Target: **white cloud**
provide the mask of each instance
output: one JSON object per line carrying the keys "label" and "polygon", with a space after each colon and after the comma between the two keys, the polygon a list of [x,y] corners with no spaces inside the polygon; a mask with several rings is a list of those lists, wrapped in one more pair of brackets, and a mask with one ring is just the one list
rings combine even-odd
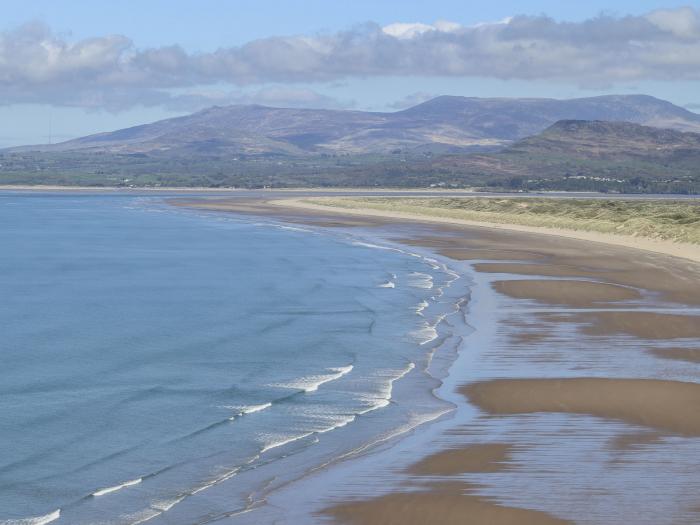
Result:
{"label": "white cloud", "polygon": [[[579,22],[559,22],[544,16],[521,16],[468,27],[450,22],[391,24],[382,28],[374,23],[335,33],[310,36],[271,37],[207,53],[189,53],[177,45],[139,50],[126,36],[110,35],[72,42],[51,32],[49,28],[36,22],[0,34],[0,103],[39,102],[60,105],[119,109],[137,105],[177,105],[187,100],[204,102],[200,87],[217,85],[254,86],[329,83],[351,78],[386,76],[443,76],[555,81],[578,86],[607,86],[638,80],[700,81],[700,11],[688,7],[670,10],[657,10],[642,16],[616,17],[605,15]],[[307,103],[314,102],[314,96],[306,96]],[[305,96],[297,91],[296,101]]]}
{"label": "white cloud", "polygon": [[456,32],[462,28],[461,24],[443,20],[439,20],[432,24],[416,23],[394,23],[382,27],[382,32],[390,36],[401,40],[414,38],[428,32],[436,31],[445,33]]}
{"label": "white cloud", "polygon": [[649,21],[663,31],[670,33],[681,38],[696,39],[700,37],[700,14],[688,6],[671,10],[656,10],[645,16]]}

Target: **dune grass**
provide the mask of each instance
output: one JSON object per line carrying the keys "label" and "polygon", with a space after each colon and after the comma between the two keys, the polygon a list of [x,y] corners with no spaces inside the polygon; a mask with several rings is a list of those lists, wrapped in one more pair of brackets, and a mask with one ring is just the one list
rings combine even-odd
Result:
{"label": "dune grass", "polygon": [[367,209],[424,216],[503,224],[512,224],[634,236],[696,244],[700,244],[700,200],[632,200],[610,199],[546,198],[455,197],[434,198],[405,197],[321,197],[304,200],[310,203],[349,209]]}

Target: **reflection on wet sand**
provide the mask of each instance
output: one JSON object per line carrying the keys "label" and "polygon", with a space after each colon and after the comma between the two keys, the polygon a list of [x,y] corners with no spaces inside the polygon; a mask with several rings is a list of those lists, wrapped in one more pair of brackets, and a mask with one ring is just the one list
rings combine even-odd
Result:
{"label": "reflection on wet sand", "polygon": [[590,524],[700,524],[700,264],[666,256],[577,240],[485,228],[395,223],[390,220],[267,207],[259,202],[249,212],[283,215],[286,220],[322,226],[399,228],[393,239],[446,257],[474,279],[473,297],[464,312],[475,333],[464,337],[460,353],[441,392],[457,405],[452,418],[354,463],[353,469],[340,465],[301,485],[316,491],[304,497],[298,487],[274,500],[275,505],[295,507],[297,522],[325,520],[354,524],[408,524],[441,523],[540,524],[572,522]]}
{"label": "reflection on wet sand", "polygon": [[[333,517],[347,523],[379,523],[390,515],[417,516],[444,508],[462,509],[463,522],[509,523],[507,516],[469,515],[465,507],[472,498],[509,509],[537,513],[515,518],[517,523],[549,523],[554,517],[581,523],[700,523],[697,505],[700,476],[700,368],[686,365],[698,362],[700,271],[698,265],[672,258],[587,243],[515,235],[510,233],[445,229],[443,234],[410,239],[410,244],[426,246],[454,259],[468,261],[484,287],[493,288],[499,295],[490,312],[471,312],[477,332],[462,351],[477,353],[460,390],[481,412],[473,421],[445,431],[432,442],[437,450],[408,468],[404,487],[373,499],[340,503],[330,507]],[[479,319],[493,319],[493,334],[479,334]],[[437,490],[436,483],[457,484],[451,495]],[[405,486],[422,489],[419,494],[407,493]]]}

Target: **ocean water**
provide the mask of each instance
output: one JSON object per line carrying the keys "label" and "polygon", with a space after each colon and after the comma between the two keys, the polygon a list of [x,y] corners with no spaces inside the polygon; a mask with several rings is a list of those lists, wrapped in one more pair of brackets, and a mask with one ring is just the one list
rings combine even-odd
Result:
{"label": "ocean water", "polygon": [[178,209],[153,196],[113,195],[29,194],[0,192],[0,525],[72,524],[204,523],[245,512],[263,502],[266,493],[322,466],[356,454],[449,411],[451,406],[430,393],[439,384],[430,365],[451,325],[461,322],[458,304],[466,299],[468,284],[440,261],[408,252],[367,232],[296,227],[259,219]]}

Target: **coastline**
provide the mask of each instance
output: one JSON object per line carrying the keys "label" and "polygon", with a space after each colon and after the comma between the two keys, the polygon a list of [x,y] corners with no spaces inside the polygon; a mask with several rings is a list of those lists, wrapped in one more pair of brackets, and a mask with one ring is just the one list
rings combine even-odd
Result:
{"label": "coastline", "polygon": [[[337,210],[303,208],[285,203],[259,201],[227,204],[228,211],[279,218],[285,221],[328,227],[341,226],[383,227],[401,225],[393,240],[446,258],[477,278],[477,294],[464,311],[477,332],[467,338],[440,391],[443,398],[461,403],[454,417],[425,426],[394,444],[356,459],[331,466],[266,497],[269,502],[285,507],[298,522],[331,519],[343,524],[418,523],[428,515],[456,524],[465,512],[501,523],[574,523],[588,511],[585,523],[624,523],[644,505],[657,505],[640,523],[693,523],[698,516],[697,502],[691,501],[700,486],[699,476],[686,474],[673,481],[683,457],[674,457],[674,446],[700,452],[696,413],[700,375],[696,358],[700,339],[698,309],[700,302],[700,266],[682,259],[608,243],[535,232],[430,221],[417,217],[371,216]],[[645,493],[631,472],[646,471],[661,455],[668,464],[652,476],[665,486],[661,496]],[[581,494],[608,490],[623,503],[614,505],[599,493],[591,504]],[[612,486],[605,487],[605,476],[596,483],[578,473],[605,470]],[[598,392],[619,400],[612,406],[590,397]],[[232,522],[252,523],[266,514],[262,511]],[[661,404],[645,402],[651,396],[662,399]],[[668,507],[673,502],[684,502],[676,511]],[[536,284],[512,286],[519,279]],[[377,490],[357,490],[364,483]],[[627,489],[614,486],[625,478]],[[302,496],[311,486],[313,496]],[[686,463],[699,455],[684,456]],[[568,381],[583,381],[583,388]],[[200,207],[213,210],[210,202]]]}
{"label": "coastline", "polygon": [[469,226],[564,237],[568,238],[631,248],[669,255],[700,262],[700,246],[687,243],[677,243],[668,241],[622,235],[564,229],[484,222],[442,217],[433,217],[419,214],[391,212],[366,208],[340,208],[305,202],[300,199],[269,200],[269,205],[364,217],[374,217],[398,220],[409,220],[436,224]]}

